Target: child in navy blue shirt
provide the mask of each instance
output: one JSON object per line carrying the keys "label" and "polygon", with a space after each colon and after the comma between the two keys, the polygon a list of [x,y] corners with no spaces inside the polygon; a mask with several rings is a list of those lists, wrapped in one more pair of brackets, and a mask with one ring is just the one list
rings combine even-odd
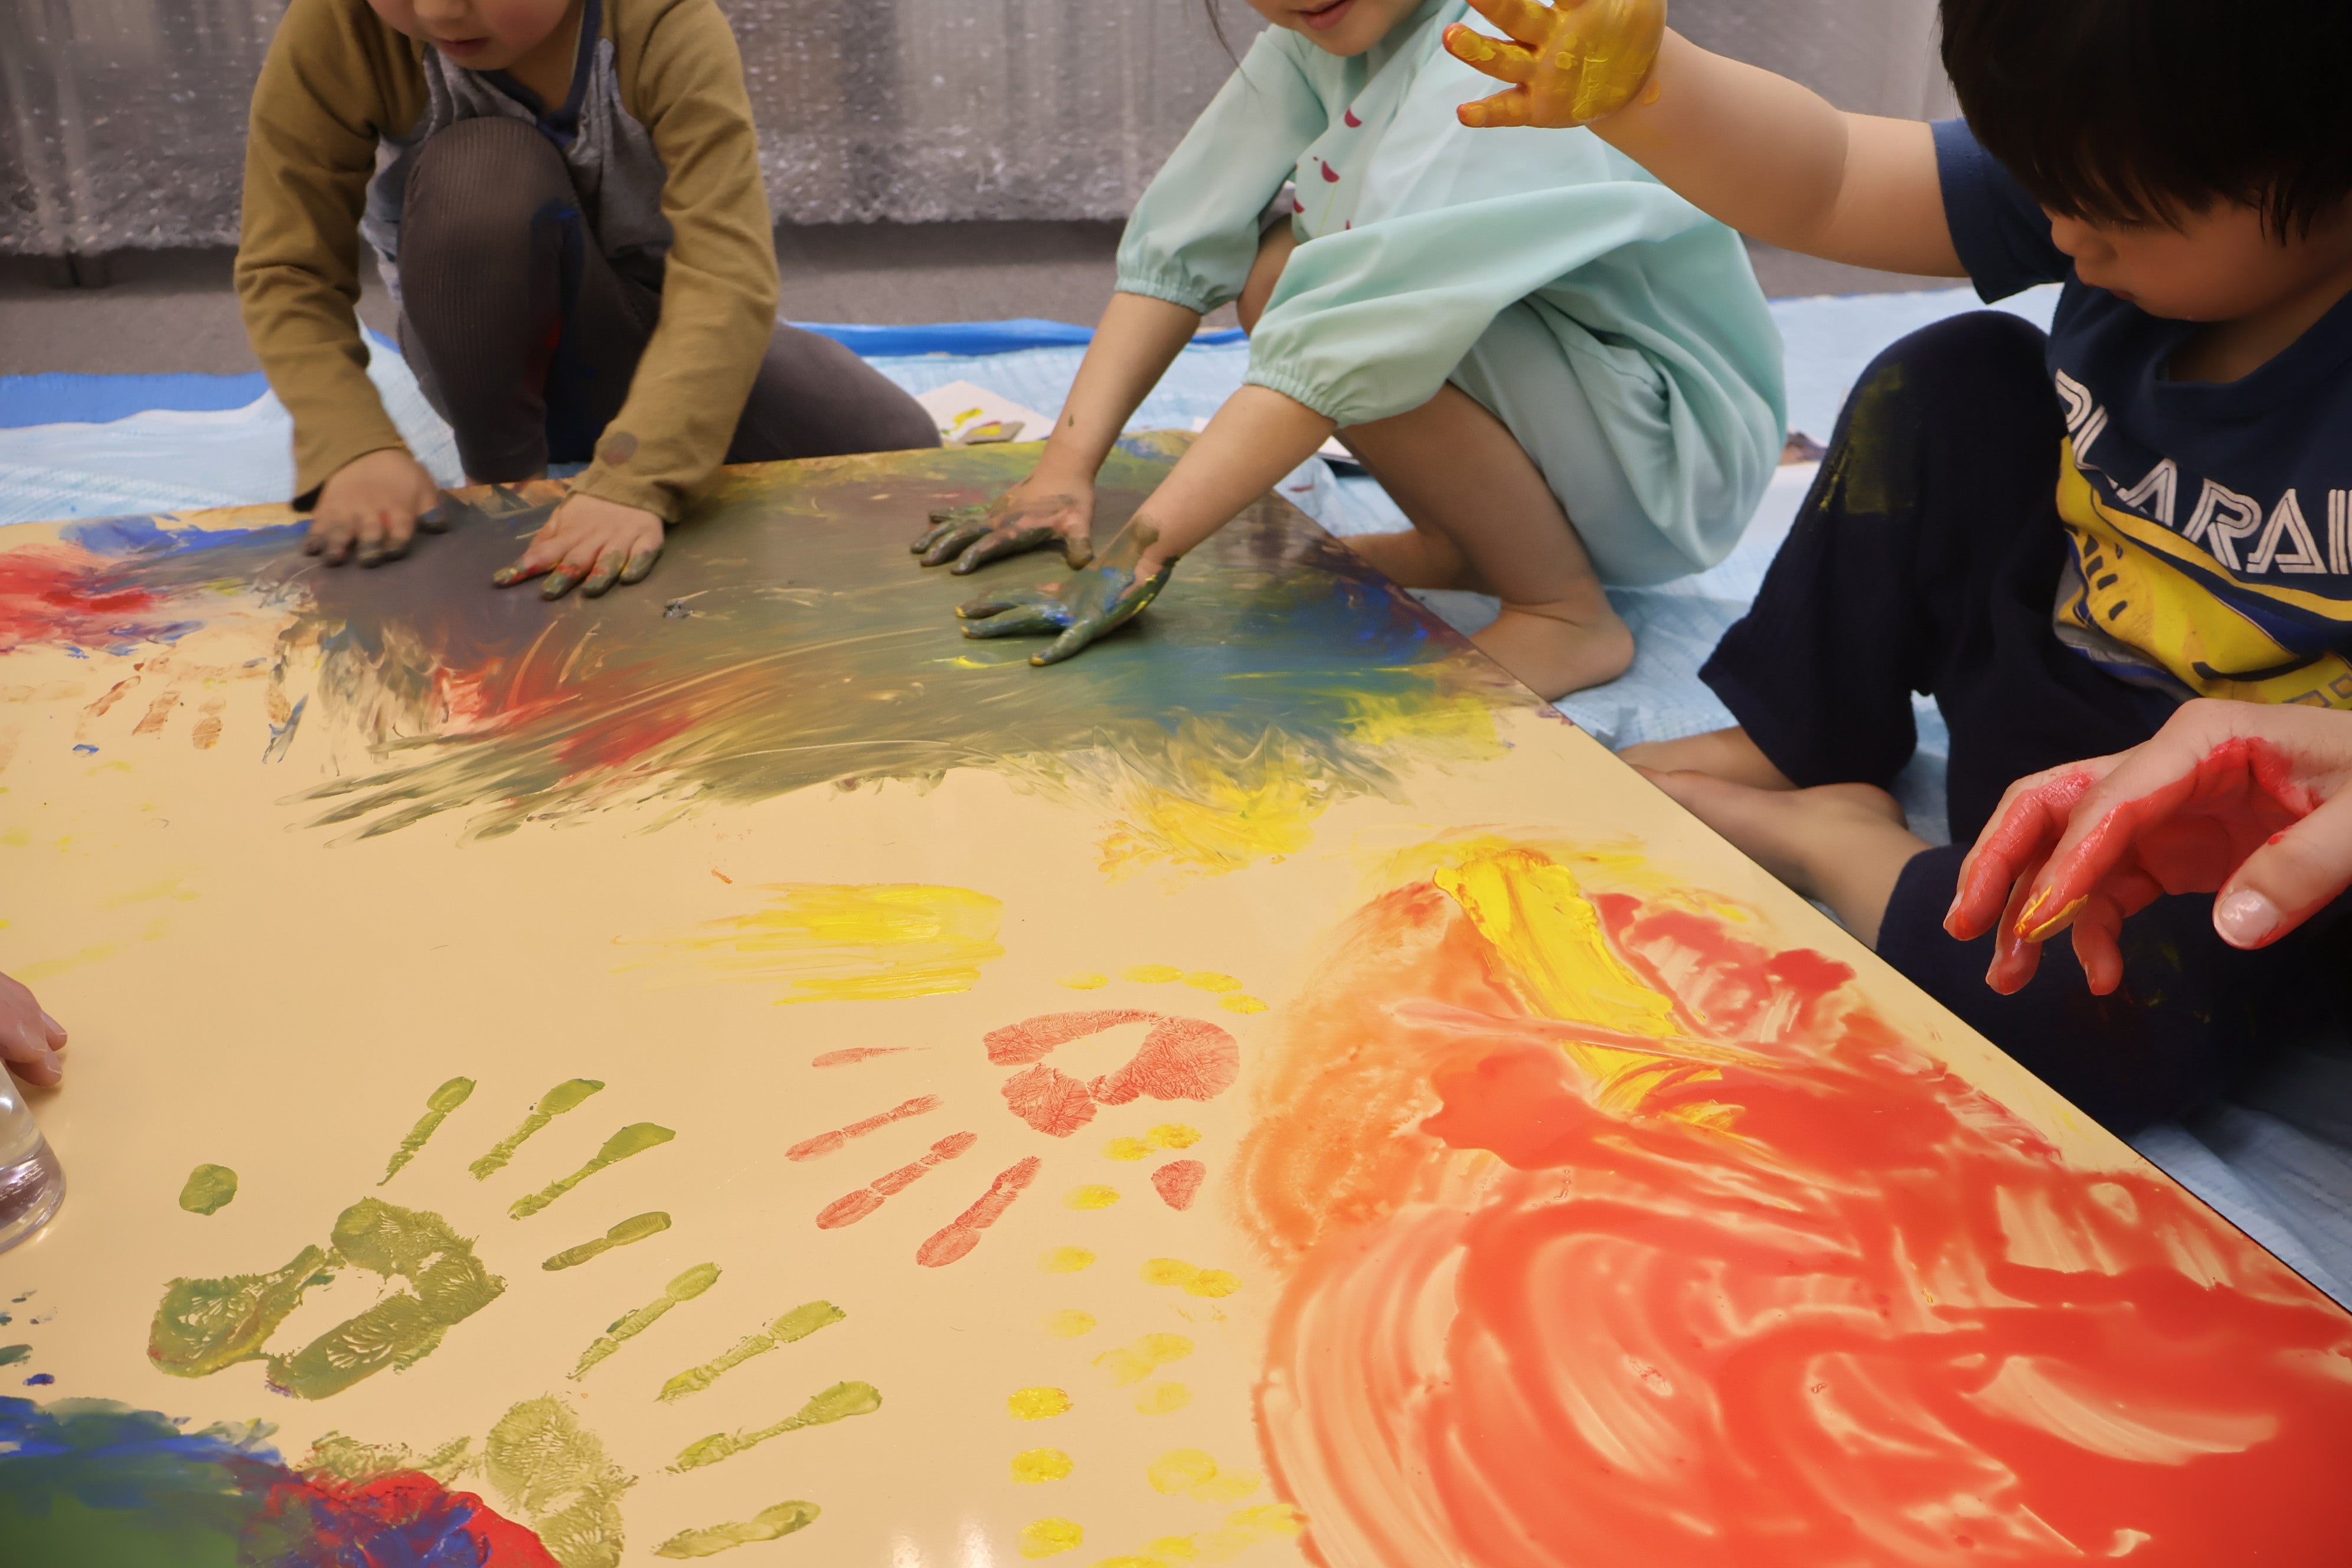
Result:
{"label": "child in navy blue shirt", "polygon": [[[1825,902],[1891,963],[2093,1114],[2125,1131],[2224,1093],[2276,1047],[2340,1016],[2347,971],[2343,901],[2275,945],[2245,952],[2216,935],[2208,899],[2162,898],[2124,926],[2122,985],[2101,997],[2055,945],[2030,985],[2005,996],[1984,984],[1992,939],[1962,943],[1942,929],[1960,860],[2013,779],[2147,742],[2188,699],[2352,709],[2352,153],[2342,82],[2352,77],[2352,6],[2315,0],[1941,0],[1945,58],[1968,118],[1937,125],[1841,113],[1805,89],[1665,33],[1657,0],[1538,7],[1524,0],[1471,0],[1519,44],[1457,31],[1448,47],[1515,87],[1461,110],[1469,124],[1591,126],[1708,214],[1772,244],[1856,265],[1969,279],[1988,302],[2047,281],[2064,285],[2049,336],[2007,313],[1964,314],[1896,342],[1860,379],[1811,496],[1748,616],[1729,631],[1703,673],[1739,727],[1628,751],[1668,792],[1795,888]],[[1888,790],[1916,748],[1911,693],[1933,695],[1952,731],[1948,848],[1915,837]]]}

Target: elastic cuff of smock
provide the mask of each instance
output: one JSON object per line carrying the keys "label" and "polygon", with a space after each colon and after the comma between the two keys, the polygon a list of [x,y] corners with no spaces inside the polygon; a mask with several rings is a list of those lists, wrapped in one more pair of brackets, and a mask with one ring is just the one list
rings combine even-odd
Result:
{"label": "elastic cuff of smock", "polygon": [[1160,300],[1204,316],[1227,301],[1184,281],[1155,279],[1121,275],[1116,283],[1115,291]]}
{"label": "elastic cuff of smock", "polygon": [[571,494],[589,496],[651,512],[671,526],[677,522],[688,505],[678,485],[640,476],[625,476],[600,462],[583,471],[570,482]]}
{"label": "elastic cuff of smock", "polygon": [[1281,394],[1322,416],[1342,425],[1351,423],[1332,406],[1327,394],[1286,372],[1252,366],[1244,374],[1244,384],[1260,386]]}

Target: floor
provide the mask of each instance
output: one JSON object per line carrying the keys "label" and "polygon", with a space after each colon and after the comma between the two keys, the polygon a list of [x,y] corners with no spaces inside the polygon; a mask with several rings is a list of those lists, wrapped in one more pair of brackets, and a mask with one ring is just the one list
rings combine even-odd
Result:
{"label": "floor", "polygon": [[[1118,225],[1081,221],[787,227],[777,235],[784,317],[803,321],[894,323],[1037,317],[1091,324],[1112,293]],[[233,252],[206,250],[121,252],[104,259],[105,287],[57,287],[57,268],[44,258],[0,257],[0,373],[245,373],[257,368],[239,322],[231,281]],[[1840,266],[1752,245],[1759,279],[1772,297],[1889,291],[1949,284]],[[370,267],[359,306],[362,321],[388,332],[393,325],[389,299]],[[1229,308],[1212,318],[1212,325],[1231,325]]]}

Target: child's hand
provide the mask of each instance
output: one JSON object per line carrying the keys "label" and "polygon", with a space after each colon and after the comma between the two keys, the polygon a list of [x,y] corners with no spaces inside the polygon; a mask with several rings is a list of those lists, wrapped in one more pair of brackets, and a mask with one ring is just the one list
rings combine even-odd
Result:
{"label": "child's hand", "polygon": [[1172,574],[1173,560],[1160,560],[1151,552],[1160,535],[1152,526],[1137,519],[1121,531],[1093,566],[1063,582],[963,605],[958,610],[967,638],[1059,634],[1049,647],[1029,661],[1037,667],[1065,660],[1141,612],[1156,598]]}
{"label": "child's hand", "polygon": [[1560,0],[1549,8],[1532,0],[1468,0],[1471,6],[1509,36],[1504,41],[1487,37],[1457,22],[1443,36],[1447,51],[1481,72],[1516,86],[1456,110],[1461,123],[1471,128],[1528,126],[1560,128],[1582,125],[1614,113],[1633,103],[1650,77],[1664,36],[1666,0]]}
{"label": "child's hand", "polygon": [[57,1085],[61,1079],[60,1052],[68,1042],[66,1029],[41,1009],[29,989],[14,979],[0,973],[0,1058],[27,1083],[45,1087]]}
{"label": "child's hand", "polygon": [[323,556],[328,566],[342,565],[356,547],[359,564],[367,568],[405,556],[418,527],[432,532],[446,531],[446,523],[436,510],[444,498],[431,474],[406,451],[396,447],[367,453],[339,468],[321,487],[303,546],[307,553]]}
{"label": "child's hand", "polygon": [[932,527],[909,545],[926,568],[954,561],[953,574],[967,574],[990,562],[1058,543],[1071,567],[1083,567],[1092,560],[1091,530],[1095,494],[1091,482],[1044,482],[1034,474],[985,507],[969,505],[930,514]]}
{"label": "child's hand", "polygon": [[2352,886],[2352,715],[2312,708],[2210,701],[2186,703],[2157,736],[2129,752],[2055,769],[2013,784],[1964,865],[1946,930],[1963,941],[1999,929],[1988,983],[2006,994],[2023,987],[2038,967],[2039,944],[2072,926],[2074,946],[2094,993],[2108,994],[2122,979],[2121,923],[2163,894],[2216,891],[2215,929],[2233,947],[2258,949],[2284,936]]}
{"label": "child's hand", "polygon": [[530,542],[520,562],[495,574],[494,585],[505,587],[545,574],[541,599],[553,602],[580,585],[587,597],[600,597],[617,583],[635,584],[652,573],[662,551],[667,531],[663,521],[654,513],[590,495],[575,494],[562,501]]}

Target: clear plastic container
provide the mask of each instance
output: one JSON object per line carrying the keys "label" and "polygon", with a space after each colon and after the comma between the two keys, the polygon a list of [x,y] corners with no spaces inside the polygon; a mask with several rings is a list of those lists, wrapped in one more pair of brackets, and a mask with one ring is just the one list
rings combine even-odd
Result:
{"label": "clear plastic container", "polygon": [[0,1068],[0,1252],[37,1233],[56,1212],[65,1194],[65,1181],[62,1170],[25,1102],[21,1087],[4,1068]]}

